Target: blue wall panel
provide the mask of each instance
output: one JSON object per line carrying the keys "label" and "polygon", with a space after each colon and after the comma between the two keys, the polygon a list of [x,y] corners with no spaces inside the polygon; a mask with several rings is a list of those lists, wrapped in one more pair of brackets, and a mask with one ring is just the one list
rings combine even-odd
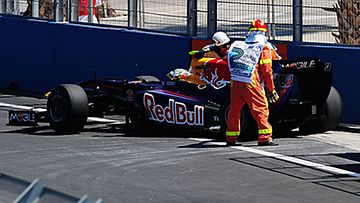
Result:
{"label": "blue wall panel", "polygon": [[53,38],[52,40],[53,30],[51,30],[47,24],[37,22],[33,20],[26,21],[14,19],[0,18],[1,38],[0,69],[1,67],[0,82],[0,86],[5,87],[12,81],[16,81],[21,86],[30,90],[39,87],[36,83],[41,84],[48,84],[51,80],[50,76],[52,72],[53,58]]}
{"label": "blue wall panel", "polygon": [[293,59],[300,56],[312,56],[319,57],[323,61],[327,61],[332,63],[333,67],[333,86],[339,91],[341,95],[343,100],[344,106],[343,122],[357,123],[360,124],[360,96],[359,92],[360,86],[359,80],[360,82],[360,47],[323,46],[317,45],[289,45],[288,50],[288,57]]}
{"label": "blue wall panel", "polygon": [[10,81],[16,81],[22,90],[43,92],[53,88],[58,83],[75,83],[92,78],[91,70],[95,70],[98,77],[121,77],[126,78],[141,75],[149,74],[157,76],[161,79],[165,79],[167,72],[177,67],[187,68],[189,64],[189,57],[187,53],[190,48],[190,38],[172,35],[158,34],[105,27],[101,28],[83,25],[62,24],[37,20],[25,20],[21,18],[10,18],[0,17],[0,24],[3,40],[0,58],[0,65],[2,72],[0,76],[0,87],[7,87]]}

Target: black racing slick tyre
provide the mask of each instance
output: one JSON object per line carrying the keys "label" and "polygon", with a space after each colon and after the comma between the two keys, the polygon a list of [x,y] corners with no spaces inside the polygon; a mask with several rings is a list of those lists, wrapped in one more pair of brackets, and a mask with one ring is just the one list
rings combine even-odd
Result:
{"label": "black racing slick tyre", "polygon": [[306,134],[321,133],[329,130],[333,130],[336,129],[341,119],[343,111],[343,102],[340,94],[335,87],[331,87],[331,89],[326,101],[326,102],[320,109],[320,111],[323,115],[323,117],[319,119],[310,120],[304,124],[299,128],[302,133]]}
{"label": "black racing slick tyre", "polygon": [[335,87],[332,86],[328,97],[326,101],[326,106],[325,110],[326,120],[325,129],[328,130],[332,130],[336,129],[341,120],[341,119],[343,112],[343,102],[340,94]]}
{"label": "black racing slick tyre", "polygon": [[80,86],[72,84],[63,84],[56,87],[50,94],[47,101],[47,112],[50,126],[58,133],[63,134],[79,133],[84,127],[86,123],[88,115],[89,110],[88,105],[88,99],[86,94],[84,90]]}

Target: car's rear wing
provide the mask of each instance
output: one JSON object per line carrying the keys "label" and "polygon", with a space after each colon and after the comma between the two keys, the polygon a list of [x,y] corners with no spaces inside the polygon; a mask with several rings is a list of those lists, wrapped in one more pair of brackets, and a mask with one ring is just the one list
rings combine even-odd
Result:
{"label": "car's rear wing", "polygon": [[295,102],[299,102],[317,104],[321,104],[325,102],[327,98],[331,88],[332,84],[332,67],[331,63],[323,62],[318,59],[310,58],[306,58],[302,57],[295,60],[290,60],[274,61],[273,64],[274,80],[277,91],[283,91],[287,90],[288,98]]}

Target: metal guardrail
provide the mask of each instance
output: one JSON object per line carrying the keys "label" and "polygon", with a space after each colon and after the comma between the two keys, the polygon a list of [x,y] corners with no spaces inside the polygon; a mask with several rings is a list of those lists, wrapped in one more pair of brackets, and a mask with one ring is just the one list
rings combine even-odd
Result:
{"label": "metal guardrail", "polygon": [[66,203],[64,202],[75,203],[101,203],[103,199],[99,199],[94,202],[89,199],[87,195],[85,195],[80,198],[75,197],[52,189],[48,188],[43,185],[39,179],[35,179],[34,181],[30,182],[11,176],[4,174],[0,173],[0,202],[26,203],[41,202],[53,202],[51,203],[59,202]]}

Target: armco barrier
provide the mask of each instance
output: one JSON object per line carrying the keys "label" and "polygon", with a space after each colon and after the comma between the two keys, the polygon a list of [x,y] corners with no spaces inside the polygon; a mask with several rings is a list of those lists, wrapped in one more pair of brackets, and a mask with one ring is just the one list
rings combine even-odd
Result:
{"label": "armco barrier", "polygon": [[186,37],[135,31],[117,28],[58,23],[39,20],[27,20],[20,17],[8,17],[0,16],[1,41],[0,62],[1,71],[0,78],[0,87],[7,87],[11,82],[16,83],[20,89],[41,92],[45,92],[60,83],[74,83],[89,79],[94,76],[92,69],[96,72],[97,77],[122,77],[126,78],[138,75],[154,74],[164,80],[167,72],[177,67],[187,68],[189,64],[189,57],[187,53],[190,46],[190,39]]}

